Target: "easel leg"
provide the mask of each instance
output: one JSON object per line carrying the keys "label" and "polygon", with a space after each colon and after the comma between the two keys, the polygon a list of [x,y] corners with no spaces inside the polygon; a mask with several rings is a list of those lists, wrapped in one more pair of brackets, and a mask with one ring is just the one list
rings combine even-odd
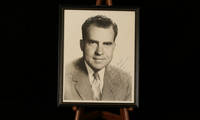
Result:
{"label": "easel leg", "polygon": [[129,120],[129,116],[127,108],[121,108],[120,111],[120,115],[122,120]]}
{"label": "easel leg", "polygon": [[76,111],[75,120],[80,120],[80,117],[83,112],[83,108],[79,107],[80,108],[76,108]]}

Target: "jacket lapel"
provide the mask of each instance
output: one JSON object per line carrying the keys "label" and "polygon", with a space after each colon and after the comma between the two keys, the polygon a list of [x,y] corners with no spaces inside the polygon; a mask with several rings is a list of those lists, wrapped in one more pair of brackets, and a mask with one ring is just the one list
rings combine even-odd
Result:
{"label": "jacket lapel", "polygon": [[82,100],[91,100],[94,98],[92,97],[93,95],[90,83],[89,84],[89,80],[87,70],[84,64],[83,59],[80,59],[80,63],[79,61],[78,66],[79,67],[77,73],[75,73],[73,77],[73,81],[75,81],[76,82],[75,87],[76,90],[78,95],[79,95]]}

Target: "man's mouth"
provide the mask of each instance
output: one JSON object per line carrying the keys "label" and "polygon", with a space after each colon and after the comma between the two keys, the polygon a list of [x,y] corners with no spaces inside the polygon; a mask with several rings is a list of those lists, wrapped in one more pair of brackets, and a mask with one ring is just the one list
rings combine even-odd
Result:
{"label": "man's mouth", "polygon": [[95,60],[99,61],[104,60],[104,58],[92,58]]}

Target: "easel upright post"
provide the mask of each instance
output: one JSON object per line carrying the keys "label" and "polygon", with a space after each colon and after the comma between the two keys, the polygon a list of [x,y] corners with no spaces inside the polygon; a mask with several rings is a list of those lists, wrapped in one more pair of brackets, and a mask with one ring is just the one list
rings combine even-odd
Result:
{"label": "easel upright post", "polygon": [[[102,0],[96,0],[96,6],[101,6],[102,4]],[[108,6],[112,6],[112,0],[106,0],[106,5]]]}

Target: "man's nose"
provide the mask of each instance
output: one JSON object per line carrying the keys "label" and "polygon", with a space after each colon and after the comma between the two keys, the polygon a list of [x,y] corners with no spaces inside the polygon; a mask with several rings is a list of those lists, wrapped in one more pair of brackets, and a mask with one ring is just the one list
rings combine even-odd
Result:
{"label": "man's nose", "polygon": [[103,53],[103,45],[100,44],[99,43],[95,52],[97,55],[102,55]]}

